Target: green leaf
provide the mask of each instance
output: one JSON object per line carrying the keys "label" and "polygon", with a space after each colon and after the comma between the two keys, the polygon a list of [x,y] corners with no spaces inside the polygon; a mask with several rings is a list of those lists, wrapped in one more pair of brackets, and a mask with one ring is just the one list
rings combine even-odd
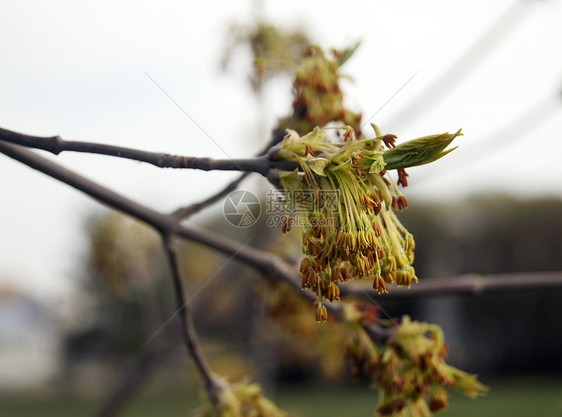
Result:
{"label": "green leaf", "polygon": [[312,171],[318,175],[323,176],[327,176],[324,172],[325,167],[331,162],[329,160],[325,158],[317,157],[318,158],[313,158],[308,161],[308,164]]}
{"label": "green leaf", "polygon": [[299,173],[299,169],[297,167],[295,170],[291,171],[285,171],[279,170],[278,175],[280,179],[290,180],[294,180],[297,178],[298,178]]}
{"label": "green leaf", "polygon": [[355,52],[360,45],[361,41],[359,41],[350,47],[343,50],[337,60],[338,66],[342,66]]}
{"label": "green leaf", "polygon": [[447,133],[427,136],[409,141],[399,145],[395,148],[384,152],[384,159],[387,170],[406,168],[426,164],[441,158],[456,148],[445,151],[444,150],[456,137],[462,135],[461,130],[453,134]]}
{"label": "green leaf", "polygon": [[332,171],[338,171],[340,170],[347,171],[351,170],[352,162],[351,157],[344,162],[332,168],[331,166],[330,169]]}
{"label": "green leaf", "polygon": [[369,173],[373,173],[377,174],[383,170],[385,169],[385,163],[384,159],[383,154],[377,154],[370,158],[369,159],[373,161],[370,167]]}

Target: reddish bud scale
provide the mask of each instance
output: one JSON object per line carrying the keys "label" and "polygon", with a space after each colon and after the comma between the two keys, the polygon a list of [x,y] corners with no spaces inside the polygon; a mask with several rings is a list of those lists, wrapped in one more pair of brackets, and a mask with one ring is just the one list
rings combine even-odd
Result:
{"label": "reddish bud scale", "polygon": [[340,282],[342,281],[341,270],[340,268],[335,268],[331,276],[331,280],[335,283]]}
{"label": "reddish bud scale", "polygon": [[388,292],[385,280],[379,275],[375,275],[373,286],[373,287],[379,294]]}
{"label": "reddish bud scale", "polygon": [[363,170],[359,167],[356,167],[355,170],[357,176],[362,178],[363,180],[367,178],[367,176]]}
{"label": "reddish bud scale", "polygon": [[304,258],[303,258],[300,264],[299,272],[302,274],[308,268],[309,264],[309,259],[310,258],[306,257]]}
{"label": "reddish bud scale", "polygon": [[442,396],[435,396],[431,398],[428,405],[431,412],[435,412],[440,411],[448,407],[448,400],[445,396],[441,395]]}
{"label": "reddish bud scale", "polygon": [[310,286],[316,286],[317,284],[317,275],[315,271],[310,267],[307,268],[308,274],[307,281]]}
{"label": "reddish bud scale", "polygon": [[402,185],[403,187],[407,187],[408,185],[407,177],[409,176],[405,170],[405,169],[402,168],[397,170],[398,172],[399,179],[398,180],[398,185]]}
{"label": "reddish bud scale", "polygon": [[328,313],[326,307],[321,303],[319,303],[316,315],[316,321],[319,322],[326,322],[328,318]]}
{"label": "reddish bud scale", "polygon": [[343,242],[344,238],[344,232],[340,229],[338,232],[336,241],[336,245],[340,246]]}
{"label": "reddish bud scale", "polygon": [[395,141],[397,138],[397,136],[393,134],[387,134],[382,139],[385,145],[389,148],[395,148]]}
{"label": "reddish bud scale", "polygon": [[340,291],[337,285],[333,283],[329,283],[331,284],[328,287],[327,294],[328,292],[327,298],[331,301],[340,301]]}
{"label": "reddish bud scale", "polygon": [[318,240],[322,235],[322,230],[321,228],[316,226],[315,228],[314,226],[314,235]]}
{"label": "reddish bud scale", "polygon": [[404,408],[406,404],[404,400],[402,399],[394,399],[384,404],[377,409],[378,413],[382,416],[389,416],[395,413],[400,411]]}
{"label": "reddish bud scale", "polygon": [[308,254],[312,256],[317,256],[317,255],[319,252],[317,247],[310,239],[307,244],[307,246]]}
{"label": "reddish bud scale", "polygon": [[364,192],[362,195],[364,203],[367,208],[370,208],[373,202],[370,199]]}

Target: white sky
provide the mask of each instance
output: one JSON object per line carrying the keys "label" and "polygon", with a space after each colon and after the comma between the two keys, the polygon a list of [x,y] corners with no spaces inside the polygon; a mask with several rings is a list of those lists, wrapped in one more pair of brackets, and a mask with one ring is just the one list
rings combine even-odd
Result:
{"label": "white sky", "polygon": [[[342,47],[362,38],[362,46],[345,68],[355,81],[345,83],[350,108],[363,111],[365,121],[417,71],[417,75],[372,119],[385,131],[405,139],[462,128],[466,135],[458,140],[459,149],[437,164],[411,170],[409,197],[444,199],[459,198],[477,192],[508,192],[519,196],[562,195],[561,133],[562,129],[562,7],[559,1],[406,1],[264,1],[262,15],[284,27],[302,27],[323,47]],[[290,105],[289,80],[280,80],[266,91],[267,112],[260,111],[245,81],[250,53],[241,50],[230,74],[220,73],[219,64],[229,24],[250,22],[253,15],[251,1],[87,1],[1,1],[0,5],[0,127],[43,136],[59,134],[66,139],[93,141],[198,156],[226,157],[222,150],[194,125],[142,72],[147,71],[214,139],[232,157],[250,156],[258,148],[257,125],[271,126],[275,118],[285,114]],[[85,247],[83,228],[84,218],[100,208],[93,200],[0,154],[0,282],[45,295],[64,295],[80,270],[78,266]],[[163,170],[133,162],[100,156],[64,154],[56,158],[59,162],[150,206],[167,211],[203,197],[227,182],[235,174]],[[481,44],[449,78],[445,72],[492,26],[501,34],[492,42]],[[401,114],[417,96],[432,85],[431,93],[417,109]]]}

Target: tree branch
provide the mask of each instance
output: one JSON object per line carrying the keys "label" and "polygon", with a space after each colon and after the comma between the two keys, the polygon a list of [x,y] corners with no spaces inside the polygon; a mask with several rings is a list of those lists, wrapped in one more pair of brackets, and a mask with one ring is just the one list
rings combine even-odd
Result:
{"label": "tree branch", "polygon": [[162,235],[163,242],[168,258],[171,269],[176,299],[176,303],[181,322],[181,332],[189,355],[193,360],[200,374],[204,381],[205,388],[208,394],[210,401],[216,404],[220,404],[220,394],[226,387],[224,383],[213,374],[203,355],[193,321],[193,315],[189,302],[185,300],[182,273],[176,245],[171,235]]}
{"label": "tree branch", "polygon": [[[173,214],[181,221],[200,211],[202,209],[218,201],[236,189],[238,185],[250,174],[246,172],[217,192],[209,197],[199,202],[194,203],[188,206],[177,209]],[[285,135],[285,131],[281,129],[277,128],[273,130],[271,138],[265,146],[256,156],[261,156],[267,154],[270,149],[277,144],[282,141]]]}
{"label": "tree branch", "polygon": [[42,137],[28,135],[0,128],[0,140],[23,146],[44,150],[57,155],[66,151],[105,155],[145,162],[161,168],[196,169],[207,171],[214,170],[226,170],[231,171],[254,172],[266,176],[271,169],[278,168],[294,169],[293,164],[289,164],[285,161],[275,161],[266,155],[251,158],[237,159],[222,159],[202,158],[144,151],[136,149],[89,142],[67,141],[58,136]]}
{"label": "tree branch", "polygon": [[392,287],[387,294],[380,294],[369,285],[360,284],[352,286],[342,286],[341,291],[343,296],[374,297],[381,300],[388,298],[394,298],[431,297],[453,295],[479,295],[485,292],[516,290],[527,290],[547,288],[562,288],[562,271],[553,271],[551,272],[525,272],[485,275],[471,274],[453,277],[425,279],[409,287]]}
{"label": "tree branch", "polygon": [[222,189],[216,193],[207,198],[203,200],[181,208],[173,212],[173,215],[177,217],[179,220],[183,220],[198,212],[204,208],[218,201],[236,189],[238,185],[251,173],[245,172]]}

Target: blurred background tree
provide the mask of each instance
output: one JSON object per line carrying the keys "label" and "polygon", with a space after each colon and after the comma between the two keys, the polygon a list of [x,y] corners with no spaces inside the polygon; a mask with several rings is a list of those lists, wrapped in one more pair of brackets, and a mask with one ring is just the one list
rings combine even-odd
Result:
{"label": "blurred background tree", "polygon": [[[259,372],[260,380],[274,383],[333,380],[342,383],[349,375],[345,363],[329,348],[331,328],[322,329],[323,337],[314,337],[316,322],[297,322],[301,338],[290,337],[282,327],[270,315],[285,314],[270,304],[277,295],[255,280],[244,266],[233,265],[215,275],[216,266],[223,258],[195,244],[182,244],[183,265],[191,293],[202,289],[195,298],[197,317],[205,341],[211,345],[210,356],[231,377],[240,377],[248,371]],[[518,200],[508,196],[481,196],[449,205],[434,205],[414,201],[415,210],[406,210],[401,218],[417,239],[415,268],[423,279],[471,274],[495,274],[529,271],[557,271],[562,269],[562,243],[558,237],[562,232],[562,199]],[[77,360],[88,352],[116,364],[138,351],[138,346],[149,339],[175,308],[169,304],[171,289],[165,277],[167,268],[159,248],[157,236],[147,228],[121,215],[107,214],[92,222],[89,231],[90,243],[88,269],[83,272],[85,288],[95,307],[81,333],[69,335],[68,346],[70,357]],[[485,294],[474,297],[464,295],[432,298],[376,300],[392,315],[409,314],[414,317],[441,325],[451,346],[451,361],[461,367],[485,374],[558,373],[562,371],[562,359],[556,354],[562,347],[562,339],[552,336],[562,332],[562,322],[543,318],[556,317],[562,298],[562,291],[538,290]],[[252,245],[284,253],[287,258],[295,257],[294,248],[262,219],[252,230],[230,228],[221,213],[216,211],[204,221],[204,227],[216,231],[229,230],[231,235],[241,241],[251,238]],[[176,351],[181,352],[181,343],[176,333],[169,342],[177,345]],[[205,285],[205,278],[213,276],[212,281]],[[323,340],[323,346],[314,345]]]}

